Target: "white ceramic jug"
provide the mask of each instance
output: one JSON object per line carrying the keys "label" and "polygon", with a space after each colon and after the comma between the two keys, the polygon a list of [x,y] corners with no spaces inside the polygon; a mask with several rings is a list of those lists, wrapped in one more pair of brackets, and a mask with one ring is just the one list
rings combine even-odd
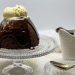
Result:
{"label": "white ceramic jug", "polygon": [[57,33],[58,31],[59,35],[61,46],[63,57],[64,59],[71,60],[75,60],[75,39],[74,30],[67,30],[63,28],[59,27],[61,28],[57,28]]}

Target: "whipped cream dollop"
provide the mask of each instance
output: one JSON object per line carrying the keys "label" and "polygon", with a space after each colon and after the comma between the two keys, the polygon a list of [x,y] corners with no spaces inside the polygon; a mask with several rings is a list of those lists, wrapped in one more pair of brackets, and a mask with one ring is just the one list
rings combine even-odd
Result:
{"label": "whipped cream dollop", "polygon": [[23,17],[27,17],[28,15],[27,9],[24,7],[20,5],[16,5],[15,7],[7,7],[5,8],[3,13],[3,17],[9,19],[7,18],[20,17],[22,16]]}

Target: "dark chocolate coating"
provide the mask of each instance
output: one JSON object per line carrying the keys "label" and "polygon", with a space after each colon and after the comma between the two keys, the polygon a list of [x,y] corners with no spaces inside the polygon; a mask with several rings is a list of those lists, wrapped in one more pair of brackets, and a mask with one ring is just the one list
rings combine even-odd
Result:
{"label": "dark chocolate coating", "polygon": [[13,49],[25,49],[33,47],[33,49],[36,45],[37,47],[39,43],[39,36],[37,31],[34,25],[30,19],[31,18],[27,18],[21,17],[16,20],[9,20],[11,21],[7,20],[3,20],[0,26],[0,48]]}

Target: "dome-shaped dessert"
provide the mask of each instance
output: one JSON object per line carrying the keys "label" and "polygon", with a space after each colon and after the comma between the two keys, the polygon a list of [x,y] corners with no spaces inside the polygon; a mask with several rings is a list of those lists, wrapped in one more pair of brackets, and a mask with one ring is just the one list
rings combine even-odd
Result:
{"label": "dome-shaped dessert", "polygon": [[39,37],[36,29],[33,23],[32,22],[29,17],[22,16],[18,16],[18,18],[16,15],[15,17],[5,18],[4,19],[1,23],[0,28],[0,48],[13,49],[23,49],[32,48],[30,47],[35,48],[33,47],[38,46],[39,42]]}

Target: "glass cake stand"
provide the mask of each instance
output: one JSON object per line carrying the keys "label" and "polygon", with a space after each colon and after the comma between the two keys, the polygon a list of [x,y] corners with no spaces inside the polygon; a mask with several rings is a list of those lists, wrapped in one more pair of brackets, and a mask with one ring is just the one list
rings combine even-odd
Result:
{"label": "glass cake stand", "polygon": [[11,50],[5,49],[0,49],[0,58],[14,59],[13,60],[13,64],[6,67],[2,70],[3,74],[8,75],[12,75],[9,73],[13,70],[20,69],[18,70],[22,71],[23,75],[31,75],[31,74],[33,71],[32,67],[28,66],[29,65],[22,64],[23,59],[34,58],[43,56],[48,54],[52,52],[53,52],[56,47],[55,41],[50,37],[42,35],[40,37],[40,42],[38,46],[34,49],[31,50],[27,49],[17,50],[13,50],[9,49]]}

